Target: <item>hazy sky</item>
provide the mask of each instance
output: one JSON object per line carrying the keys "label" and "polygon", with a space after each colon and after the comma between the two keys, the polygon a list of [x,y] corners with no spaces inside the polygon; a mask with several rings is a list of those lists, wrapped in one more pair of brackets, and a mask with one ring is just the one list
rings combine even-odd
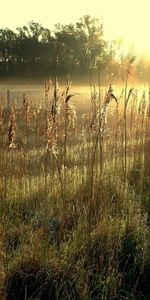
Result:
{"label": "hazy sky", "polygon": [[64,24],[75,23],[81,16],[88,14],[103,21],[105,32],[108,37],[115,38],[122,38],[131,43],[135,43],[139,50],[143,50],[150,55],[150,32],[149,34],[150,26],[150,0],[78,0],[27,0],[0,0],[1,15],[0,18],[0,27],[7,27],[13,29],[26,24],[30,21],[33,20],[40,23],[45,27],[52,28],[53,24],[60,23]]}

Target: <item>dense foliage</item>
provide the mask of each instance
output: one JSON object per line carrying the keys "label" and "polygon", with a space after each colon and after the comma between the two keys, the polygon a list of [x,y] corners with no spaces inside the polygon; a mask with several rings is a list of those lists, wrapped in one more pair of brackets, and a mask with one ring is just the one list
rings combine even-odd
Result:
{"label": "dense foliage", "polygon": [[9,29],[0,29],[0,73],[3,74],[14,72],[35,72],[43,72],[45,74],[46,70],[53,73],[57,71],[64,73],[71,69],[81,69],[85,71],[90,65],[94,66],[100,58],[103,60],[105,55],[106,43],[103,38],[103,27],[97,19],[92,18],[89,16],[84,16],[80,21],[75,24],[65,25],[57,24],[53,33],[48,29],[33,21],[29,22],[28,26],[18,27],[15,32]]}

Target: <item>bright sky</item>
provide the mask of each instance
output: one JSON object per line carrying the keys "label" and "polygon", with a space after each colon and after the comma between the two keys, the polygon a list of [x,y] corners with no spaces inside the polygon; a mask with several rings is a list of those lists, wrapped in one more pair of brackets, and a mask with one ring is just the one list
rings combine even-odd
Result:
{"label": "bright sky", "polygon": [[150,56],[150,36],[149,32],[150,28],[150,0],[74,0],[32,0],[8,0],[6,1],[0,0],[1,15],[0,18],[0,28],[5,27],[13,29],[20,26],[25,25],[32,20],[41,23],[44,27],[53,28],[53,25],[57,23],[65,24],[74,23],[82,16],[88,14],[92,17],[96,17],[103,21],[106,36],[114,39],[118,38],[122,38],[129,43],[134,44],[141,51],[143,51]]}

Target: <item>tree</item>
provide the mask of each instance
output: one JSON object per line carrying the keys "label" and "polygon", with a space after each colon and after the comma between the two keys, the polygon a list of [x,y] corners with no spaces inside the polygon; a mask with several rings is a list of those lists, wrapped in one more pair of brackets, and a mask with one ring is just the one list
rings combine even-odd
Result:
{"label": "tree", "polygon": [[103,25],[101,24],[100,23],[98,19],[94,18],[92,18],[88,15],[87,15],[82,18],[79,20],[81,21],[76,23],[76,31],[78,43],[77,44],[77,57],[79,61],[80,66],[94,66],[97,64],[97,60],[104,55],[105,49],[106,44],[103,39]]}
{"label": "tree", "polygon": [[38,23],[32,21],[27,25],[29,26],[25,26],[17,28],[18,33],[17,42],[16,52],[18,59],[18,64],[24,68],[25,66],[28,70],[28,68],[35,67],[37,63],[40,59],[41,53],[41,41],[43,36],[44,28]]}
{"label": "tree", "polygon": [[76,63],[75,52],[77,40],[76,35],[76,31],[74,25],[70,24],[71,25],[66,25],[64,26],[60,24],[56,24],[55,27],[56,28],[55,35],[56,40],[55,47],[56,58],[55,59],[57,64],[62,66],[64,69],[69,68],[67,69],[74,67]]}
{"label": "tree", "polygon": [[16,41],[17,36],[16,35],[14,32],[7,28],[5,29],[0,29],[0,51],[1,69],[2,73],[6,73],[10,62],[13,60],[14,52]]}
{"label": "tree", "polygon": [[57,72],[65,73],[74,69],[87,70],[87,68],[92,67],[97,65],[98,61],[102,61],[105,56],[105,50],[106,44],[103,39],[103,27],[96,18],[95,20],[89,16],[84,16],[80,21],[75,24],[63,25],[59,24],[55,25],[54,35],[52,35],[50,30],[44,27],[39,23],[32,21],[27,24],[27,26],[17,27],[17,34],[8,29],[1,29],[0,34],[0,50],[1,70],[10,71],[13,64],[14,70],[23,72],[40,71],[44,72],[46,70],[52,73]]}

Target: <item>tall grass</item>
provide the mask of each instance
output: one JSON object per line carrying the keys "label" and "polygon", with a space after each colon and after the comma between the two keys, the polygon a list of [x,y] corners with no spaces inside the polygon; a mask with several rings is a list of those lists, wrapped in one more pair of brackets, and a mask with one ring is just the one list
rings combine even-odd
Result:
{"label": "tall grass", "polygon": [[1,191],[0,212],[1,221],[0,228],[0,290],[2,299],[109,299],[149,299],[150,293],[148,282],[150,269],[149,252],[149,184],[150,180],[149,141],[149,90],[142,93],[129,86],[129,71],[132,60],[128,67],[122,92],[115,90],[111,84],[107,87],[100,86],[100,74],[98,74],[98,87],[92,85],[92,77],[89,98],[81,101],[82,94],[72,90],[71,82],[69,76],[64,92],[58,85],[58,80],[45,82],[43,100],[30,98],[24,94],[22,103],[11,101],[9,91],[9,106],[2,97],[0,105],[0,131],[1,135],[0,172],[0,187]]}

